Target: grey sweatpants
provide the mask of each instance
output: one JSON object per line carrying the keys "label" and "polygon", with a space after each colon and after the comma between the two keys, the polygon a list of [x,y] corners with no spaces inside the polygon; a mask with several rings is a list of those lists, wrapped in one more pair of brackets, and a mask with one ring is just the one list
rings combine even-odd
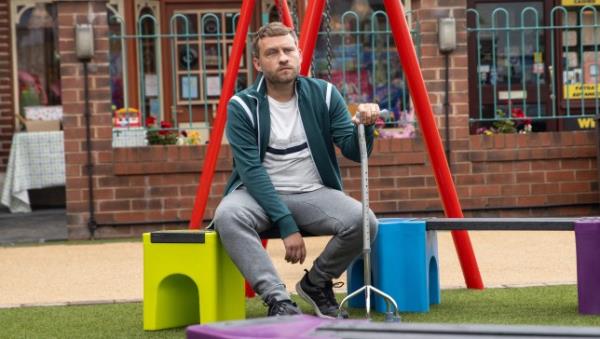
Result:
{"label": "grey sweatpants", "polygon": [[[347,268],[354,258],[361,254],[363,237],[362,226],[362,204],[340,191],[325,187],[312,192],[295,194],[280,194],[280,197],[290,210],[299,228],[315,235],[333,235],[324,250],[314,262],[309,272],[309,278],[312,283],[319,285],[334,278],[338,278]],[[215,227],[226,250],[243,275],[253,288],[265,301],[290,299],[289,294],[277,273],[266,251],[262,246],[258,233],[265,231],[273,226],[267,214],[243,187],[227,195],[220,203],[215,213]],[[377,221],[373,212],[369,210],[371,239],[375,239],[377,228]]]}

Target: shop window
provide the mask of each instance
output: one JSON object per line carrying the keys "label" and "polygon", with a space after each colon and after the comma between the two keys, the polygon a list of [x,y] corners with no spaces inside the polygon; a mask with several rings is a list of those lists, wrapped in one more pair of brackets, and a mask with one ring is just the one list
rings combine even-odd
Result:
{"label": "shop window", "polygon": [[25,116],[27,112],[40,111],[49,112],[48,109],[36,110],[45,106],[52,106],[56,110],[60,110],[59,105],[61,105],[60,62],[57,43],[56,5],[48,3],[38,3],[34,5],[24,5],[16,6],[15,17],[15,44],[16,50],[15,60],[18,85],[16,91],[18,113]]}
{"label": "shop window", "polygon": [[[538,81],[544,83],[544,74],[535,65],[544,53],[546,47],[543,43],[544,31],[535,29],[505,30],[506,27],[537,27],[543,25],[544,14],[542,2],[534,2],[504,3],[478,3],[475,7],[480,17],[480,28],[493,29],[480,32],[480,71],[481,83],[488,85],[508,86],[509,80],[513,84],[534,84]],[[506,12],[493,11],[500,7],[505,8]],[[523,17],[520,16],[526,8],[530,8]]]}
{"label": "shop window", "polygon": [[[220,10],[178,10],[174,12],[176,23],[176,43],[177,59],[173,64],[176,77],[176,99],[177,105],[199,104],[212,105],[217,103],[220,97],[223,77],[231,52],[237,21],[239,17],[235,11],[226,9]],[[248,51],[244,51],[239,70],[236,91],[244,89],[249,85],[251,68],[248,58]]]}
{"label": "shop window", "polygon": [[592,116],[600,112],[598,84],[600,52],[600,17],[593,6],[583,6],[579,1],[563,0],[561,6],[555,6],[555,2],[547,0],[527,1],[502,1],[470,0],[467,19],[468,28],[470,129],[472,133],[522,133],[579,129],[594,126]]}
{"label": "shop window", "polygon": [[[562,57],[563,61],[562,65],[563,69],[562,76],[564,88],[563,93],[563,98],[568,102],[572,99],[594,99],[598,97],[600,93],[600,89],[596,87],[600,79],[600,56],[598,51],[600,42],[600,28],[598,15],[591,9],[583,10],[576,8],[570,7],[564,25],[573,28],[563,31]],[[595,14],[597,22],[594,19]]]}

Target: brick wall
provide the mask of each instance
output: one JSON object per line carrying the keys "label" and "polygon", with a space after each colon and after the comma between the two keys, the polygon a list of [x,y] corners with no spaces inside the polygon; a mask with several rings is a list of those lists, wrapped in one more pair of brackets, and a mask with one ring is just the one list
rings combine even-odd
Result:
{"label": "brick wall", "polygon": [[442,137],[445,136],[444,106],[445,92],[445,56],[439,52],[438,37],[438,19],[451,16],[456,19],[457,41],[457,48],[449,56],[449,98],[450,136],[454,147],[466,147],[465,142],[469,135],[468,124],[468,60],[466,22],[466,0],[421,0],[412,2],[415,21],[419,23],[420,35],[420,47],[421,55],[420,62],[431,102]]}
{"label": "brick wall", "polygon": [[[85,106],[83,65],[75,56],[74,26],[78,23],[90,23],[94,25],[95,45],[95,56],[89,63],[89,107],[91,114],[91,146],[93,151],[94,175],[93,180],[94,196],[104,197],[108,193],[114,192],[114,189],[101,185],[107,176],[112,176],[112,125],[110,109],[110,96],[108,58],[108,34],[105,1],[60,1],[58,5],[58,19],[60,39],[58,48],[61,60],[61,75],[62,99],[64,115],[63,122],[65,144],[67,217],[67,224],[70,238],[88,238],[88,189],[86,141],[86,121],[84,115]],[[97,201],[94,208],[98,209],[99,204]]]}
{"label": "brick wall", "polygon": [[[594,132],[581,131],[522,135],[517,134],[486,136],[468,136],[466,149],[452,153],[457,160],[453,172],[460,200],[466,216],[576,216],[598,214],[598,183]],[[99,206],[98,223],[106,225],[98,229],[98,236],[134,236],[143,231],[160,228],[185,227],[190,216],[205,148],[185,146],[155,146],[142,148],[114,149],[113,176],[104,177],[99,181],[102,193],[96,196]],[[441,216],[443,212],[432,171],[425,148],[420,140],[388,140],[376,140],[374,152],[370,160],[370,192],[371,206],[378,216]],[[205,221],[210,220],[221,197],[231,164],[231,150],[225,145],[221,151],[210,196]],[[360,200],[360,169],[358,164],[340,158],[345,191]]]}
{"label": "brick wall", "polygon": [[0,173],[6,171],[11,142],[14,129],[13,89],[12,74],[11,36],[10,23],[10,6],[8,0],[0,0]]}
{"label": "brick wall", "polygon": [[[577,216],[598,214],[598,180],[594,132],[589,131],[481,136],[468,134],[466,39],[464,31],[464,0],[422,0],[413,6],[422,28],[422,65],[438,125],[443,127],[443,57],[437,52],[437,18],[451,11],[458,20],[459,49],[451,55],[450,126],[452,141],[452,169],[461,203],[466,216]],[[59,17],[61,28],[61,70],[63,77],[63,100],[65,108],[65,147],[67,166],[67,210],[70,239],[88,238],[88,204],[81,64],[73,56],[73,23],[87,19],[90,12],[94,13],[98,55],[91,63],[92,122],[94,174],[94,194],[98,237],[136,236],[144,231],[162,228],[186,227],[191,211],[205,152],[205,146],[160,146],[112,149],[110,145],[111,129],[107,75],[105,12],[100,3],[65,3],[59,5]],[[370,190],[371,206],[379,216],[419,216],[442,215],[442,209],[427,153],[422,139],[410,140],[377,140],[370,162]],[[227,145],[221,150],[204,222],[211,219],[222,194],[231,166],[231,151]],[[358,164],[340,160],[346,192],[360,199],[360,172]]]}
{"label": "brick wall", "polygon": [[470,164],[470,171],[456,174],[456,182],[463,190],[467,198],[462,201],[466,208],[481,209],[476,215],[485,215],[490,213],[486,209],[490,207],[505,211],[499,215],[511,216],[524,215],[556,216],[581,214],[586,215],[598,213],[598,171],[596,161],[595,133],[588,131],[544,133],[485,136],[470,136],[470,151],[461,153],[457,156]]}

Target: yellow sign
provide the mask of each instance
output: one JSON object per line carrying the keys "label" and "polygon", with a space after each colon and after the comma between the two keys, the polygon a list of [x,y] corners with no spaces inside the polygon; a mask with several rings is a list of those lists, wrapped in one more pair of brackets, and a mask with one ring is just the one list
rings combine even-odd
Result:
{"label": "yellow sign", "polygon": [[596,122],[594,118],[579,118],[577,119],[578,127],[581,129],[592,129],[596,127]]}
{"label": "yellow sign", "polygon": [[596,5],[600,5],[600,0],[562,0],[562,5],[565,6],[577,6]]}
{"label": "yellow sign", "polygon": [[571,99],[592,98],[600,97],[600,84],[596,89],[596,84],[572,84],[570,85],[565,85],[563,88],[563,94],[565,99]]}

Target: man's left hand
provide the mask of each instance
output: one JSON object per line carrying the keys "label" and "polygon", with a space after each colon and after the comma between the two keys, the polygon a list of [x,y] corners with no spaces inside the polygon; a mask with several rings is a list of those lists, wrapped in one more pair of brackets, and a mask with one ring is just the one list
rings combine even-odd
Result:
{"label": "man's left hand", "polygon": [[362,123],[367,126],[375,124],[376,120],[380,117],[380,109],[378,104],[374,103],[364,103],[357,106],[357,112],[351,121],[357,125]]}

